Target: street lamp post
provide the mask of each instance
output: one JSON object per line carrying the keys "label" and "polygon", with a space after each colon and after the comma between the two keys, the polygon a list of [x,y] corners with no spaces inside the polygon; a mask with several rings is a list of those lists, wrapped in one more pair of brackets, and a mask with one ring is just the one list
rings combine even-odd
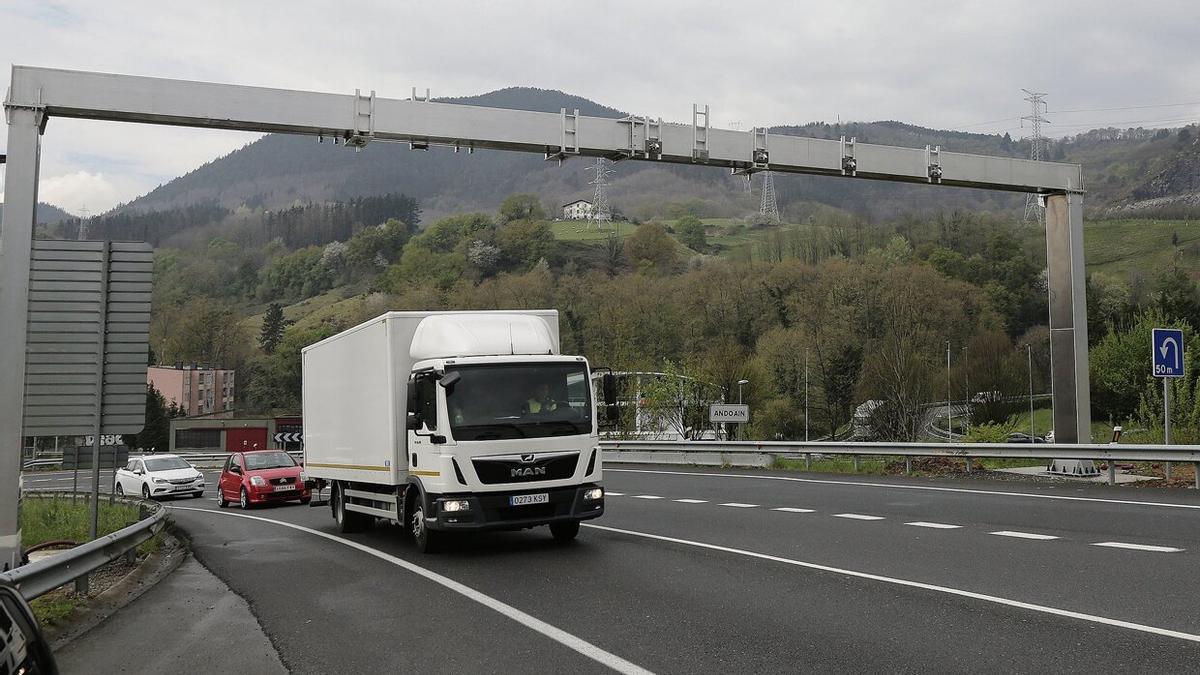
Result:
{"label": "street lamp post", "polygon": [[965,389],[965,407],[967,415],[964,422],[964,429],[971,424],[971,395],[969,383],[969,362],[967,361],[968,351],[968,347],[964,345],[962,348],[963,355],[962,360],[962,365],[964,369]]}
{"label": "street lamp post", "polygon": [[1034,420],[1033,391],[1032,366],[1032,356],[1031,345],[1026,343],[1028,362],[1028,392],[1031,432],[1031,439],[1036,436]]}
{"label": "street lamp post", "polygon": [[809,348],[806,346],[805,353],[805,438],[805,442],[809,442]]}
{"label": "street lamp post", "polygon": [[947,399],[946,404],[947,426],[949,436],[951,439],[953,433],[951,407],[951,360],[950,341],[946,341],[947,371]]}
{"label": "street lamp post", "polygon": [[[743,403],[742,390],[743,385],[748,384],[748,380],[743,379],[738,381],[738,402],[740,406]],[[744,423],[738,422],[739,427],[738,440],[743,440],[744,432]]]}

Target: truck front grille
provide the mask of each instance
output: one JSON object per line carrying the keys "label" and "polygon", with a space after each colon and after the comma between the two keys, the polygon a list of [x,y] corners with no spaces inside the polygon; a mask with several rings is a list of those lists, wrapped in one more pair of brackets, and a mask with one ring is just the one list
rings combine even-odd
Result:
{"label": "truck front grille", "polygon": [[480,481],[485,484],[517,483],[568,479],[574,475],[579,459],[579,452],[540,454],[535,454],[520,456],[485,457],[472,459],[472,464]]}

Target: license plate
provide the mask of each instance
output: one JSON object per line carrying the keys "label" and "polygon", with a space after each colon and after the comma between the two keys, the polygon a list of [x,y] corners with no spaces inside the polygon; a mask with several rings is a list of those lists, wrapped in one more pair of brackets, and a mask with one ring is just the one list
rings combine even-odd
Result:
{"label": "license plate", "polygon": [[297,485],[291,484],[284,484],[282,485],[277,485],[273,488],[275,492],[279,492],[295,490]]}
{"label": "license plate", "polygon": [[534,494],[510,496],[509,501],[510,506],[516,506],[534,504],[548,503],[549,499],[548,493],[542,493],[538,494]]}

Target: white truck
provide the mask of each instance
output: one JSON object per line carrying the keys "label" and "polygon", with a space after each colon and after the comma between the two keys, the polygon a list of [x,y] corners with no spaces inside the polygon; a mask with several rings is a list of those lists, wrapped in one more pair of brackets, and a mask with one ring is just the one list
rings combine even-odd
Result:
{"label": "white truck", "polygon": [[402,525],[423,552],[433,550],[445,532],[528,528],[548,524],[555,539],[568,542],[577,535],[581,521],[603,515],[602,465],[588,362],[583,357],[560,355],[557,310],[448,312],[398,311],[387,313],[302,349],[305,471],[318,488],[330,487],[329,504],[341,532],[360,530],[380,517]]}

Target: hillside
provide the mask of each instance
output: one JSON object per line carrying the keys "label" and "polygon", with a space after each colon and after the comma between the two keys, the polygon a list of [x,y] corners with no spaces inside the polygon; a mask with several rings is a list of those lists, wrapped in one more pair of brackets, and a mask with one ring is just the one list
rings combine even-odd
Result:
{"label": "hillside", "polygon": [[[73,218],[75,217],[60,208],[46,203],[39,203],[37,209],[36,222],[39,224],[54,224],[64,220]],[[0,217],[2,217],[3,211],[3,203],[0,203]]]}
{"label": "hillside", "polygon": [[[446,214],[468,210],[491,210],[506,195],[522,191],[538,194],[548,206],[590,195],[588,161],[568,161],[561,167],[532,154],[491,151],[456,154],[444,147],[415,152],[400,144],[375,143],[360,153],[305,137],[270,135],[157,188],[124,208],[131,210],[156,210],[192,204],[214,204],[229,209],[240,207],[276,209],[297,203],[320,202],[401,191],[420,200],[428,222]],[[1125,204],[1142,198],[1172,196],[1191,185],[1173,177],[1176,132],[1099,130],[1053,143],[1052,159],[1083,162],[1090,207]],[[798,202],[814,201],[875,218],[954,208],[999,211],[1018,209],[1024,200],[1018,195],[950,188],[931,191],[925,187],[805,176],[777,176],[776,187],[783,210]],[[627,162],[614,165],[611,202],[626,215],[642,218],[655,216],[664,201],[702,200],[707,217],[739,216],[757,208],[756,198],[722,169]],[[855,137],[860,141],[918,147],[935,144],[949,150],[1008,156],[1028,156],[1028,144],[1007,136],[930,129],[894,121],[832,125],[823,123],[773,127],[772,133],[828,138]],[[478,96],[449,99],[445,102],[554,112],[563,107],[578,108],[585,114],[615,118],[625,113],[561,91],[510,87]],[[1154,182],[1155,171],[1167,177]]]}

